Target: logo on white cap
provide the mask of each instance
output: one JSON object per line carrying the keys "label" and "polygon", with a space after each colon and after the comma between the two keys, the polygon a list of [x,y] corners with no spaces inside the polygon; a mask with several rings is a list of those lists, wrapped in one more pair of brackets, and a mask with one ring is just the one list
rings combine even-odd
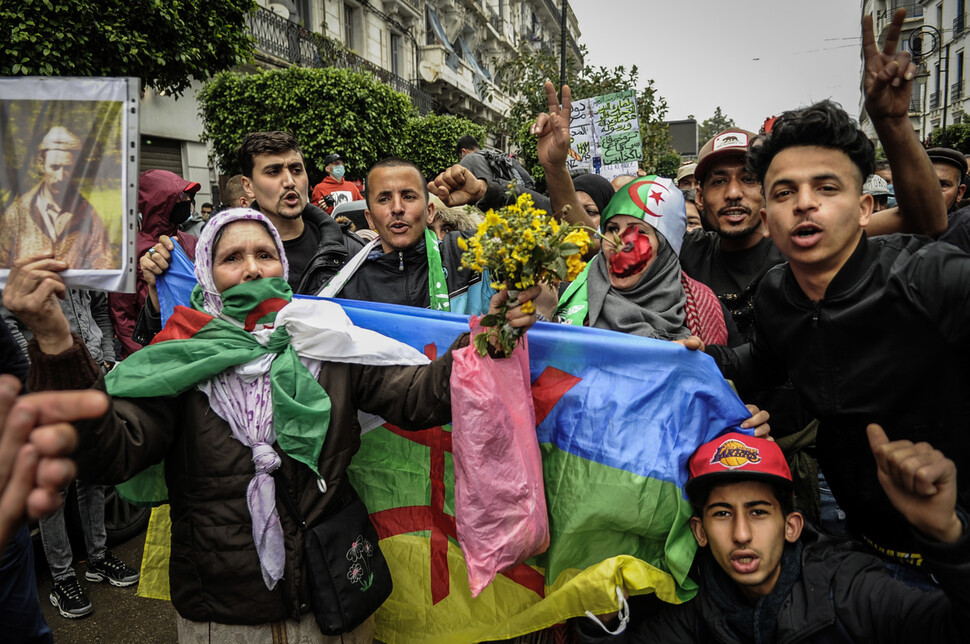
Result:
{"label": "logo on white cap", "polygon": [[726,148],[746,148],[748,145],[748,135],[743,132],[727,132],[719,135],[714,138],[712,151],[717,151]]}

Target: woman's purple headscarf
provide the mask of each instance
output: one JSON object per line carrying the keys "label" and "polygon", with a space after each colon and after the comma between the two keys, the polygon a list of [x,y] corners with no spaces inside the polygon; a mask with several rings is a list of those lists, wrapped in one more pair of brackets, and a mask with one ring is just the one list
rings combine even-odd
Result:
{"label": "woman's purple headscarf", "polygon": [[283,278],[288,277],[288,263],[282,241],[277,230],[267,217],[258,211],[248,208],[233,208],[215,214],[208,220],[197,242],[195,262],[195,274],[203,293],[204,309],[212,315],[220,317],[222,310],[222,298],[215,285],[212,272],[215,243],[220,233],[227,225],[240,220],[256,220],[265,225],[274,241],[283,267]]}

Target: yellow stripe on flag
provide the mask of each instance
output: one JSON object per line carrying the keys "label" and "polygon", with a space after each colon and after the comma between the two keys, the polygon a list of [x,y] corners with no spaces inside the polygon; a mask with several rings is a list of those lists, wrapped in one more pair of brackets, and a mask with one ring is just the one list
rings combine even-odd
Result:
{"label": "yellow stripe on flag", "polygon": [[[392,575],[393,593],[377,613],[376,637],[387,644],[460,643],[507,639],[546,628],[572,617],[583,616],[587,610],[600,614],[618,610],[616,587],[622,585],[630,595],[655,593],[662,601],[680,604],[674,580],[668,573],[632,556],[616,556],[583,570],[569,569],[563,571],[552,586],[545,586],[545,598],[500,574],[477,598],[471,598],[466,567],[460,548],[449,540],[447,555],[450,592],[436,605],[431,604],[430,540],[425,536],[402,534],[380,541]],[[146,539],[137,596],[170,601],[168,569],[171,527],[168,504],[153,509]]]}
{"label": "yellow stripe on flag", "polygon": [[170,506],[166,504],[152,509],[150,520],[147,531],[137,596],[171,601],[169,581],[169,562],[171,550],[171,535]]}
{"label": "yellow stripe on flag", "polygon": [[632,595],[656,593],[659,598],[671,603],[680,603],[673,578],[668,574],[634,557],[617,556],[583,570],[562,571],[554,585],[546,587],[544,598],[500,574],[477,598],[471,598],[464,561],[459,547],[449,541],[447,554],[450,583],[448,595],[436,605],[431,605],[431,588],[429,558],[430,544],[428,538],[414,535],[398,535],[381,541],[380,546],[388,561],[394,583],[392,595],[377,613],[376,638],[388,644],[406,644],[459,642],[463,643],[512,638],[560,623],[569,618],[584,615],[587,609],[595,613],[606,613],[618,610],[616,588],[621,585]]}

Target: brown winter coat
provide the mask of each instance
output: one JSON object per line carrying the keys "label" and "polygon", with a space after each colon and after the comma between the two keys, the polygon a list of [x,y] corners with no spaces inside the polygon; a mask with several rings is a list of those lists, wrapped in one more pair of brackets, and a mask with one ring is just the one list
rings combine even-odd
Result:
{"label": "brown winter coat", "polygon": [[[228,424],[213,411],[205,395],[195,388],[175,398],[113,399],[111,411],[101,419],[76,424],[82,439],[76,457],[80,477],[90,482],[117,484],[164,458],[171,510],[172,530],[170,577],[172,602],[180,615],[189,620],[238,624],[259,624],[297,617],[308,611],[308,588],[303,572],[301,534],[277,494],[277,504],[284,532],[286,561],[283,578],[272,592],[263,583],[252,534],[252,525],[245,494],[254,471],[251,450],[234,439]],[[281,466],[305,517],[312,526],[324,520],[346,504],[352,489],[345,472],[360,443],[360,430],[356,417],[358,408],[377,414],[400,427],[420,429],[451,422],[449,379],[453,360],[450,351],[429,365],[380,367],[324,362],[318,380],[330,397],[332,406],[330,424],[319,464],[328,492],[321,494],[311,471],[283,454]],[[96,367],[75,336],[75,346],[56,357],[41,353],[33,341],[30,347],[31,369],[29,385],[33,390],[105,387]]]}

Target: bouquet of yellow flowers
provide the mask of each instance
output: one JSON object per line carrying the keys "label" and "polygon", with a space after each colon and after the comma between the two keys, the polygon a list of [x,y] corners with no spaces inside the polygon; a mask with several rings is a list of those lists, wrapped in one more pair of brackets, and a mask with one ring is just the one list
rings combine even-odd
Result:
{"label": "bouquet of yellow flowers", "polygon": [[[562,224],[543,210],[535,208],[531,196],[523,192],[517,199],[515,204],[504,206],[499,211],[489,210],[473,237],[467,239],[459,238],[458,245],[463,251],[462,266],[481,272],[488,271],[492,279],[491,286],[496,289],[508,288],[510,296],[498,314],[485,316],[481,321],[482,327],[492,327],[506,355],[510,355],[525,330],[507,325],[505,313],[517,305],[517,293],[541,282],[556,283],[562,280],[573,281],[586,266],[582,258],[587,251],[590,241],[586,226]],[[484,356],[487,350],[488,333],[481,333],[473,339],[479,354]],[[523,305],[523,312],[531,313],[535,305],[530,301]]]}

